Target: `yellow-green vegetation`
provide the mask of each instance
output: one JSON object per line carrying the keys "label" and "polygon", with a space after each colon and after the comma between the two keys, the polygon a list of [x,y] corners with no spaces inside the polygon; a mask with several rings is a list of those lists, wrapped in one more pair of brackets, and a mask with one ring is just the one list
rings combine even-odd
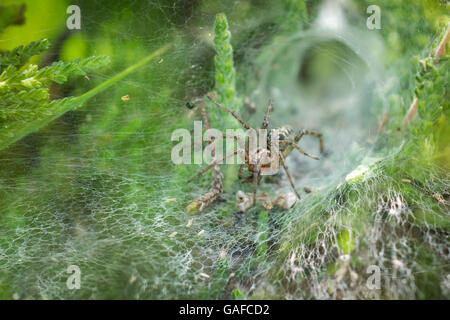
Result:
{"label": "yellow-green vegetation", "polygon": [[[366,9],[373,1],[351,1],[333,10],[345,19],[338,29],[320,25],[324,1],[203,1],[192,3],[121,1],[106,7],[99,1],[79,0],[84,28],[71,33],[64,28],[64,14],[44,22],[55,26],[34,24],[41,10],[28,1],[23,24],[16,24],[21,1],[15,1],[0,23],[0,39],[15,38],[14,42],[0,42],[0,201],[0,298],[167,299],[268,299],[448,299],[450,295],[448,250],[450,178],[448,165],[450,139],[448,77],[450,48],[443,41],[449,26],[448,7],[439,1],[380,0],[382,30],[367,30]],[[245,213],[236,212],[236,191],[251,192],[252,186],[238,181],[235,165],[221,165],[226,190],[212,205],[192,216],[185,208],[210,188],[211,174],[206,174],[193,183],[186,183],[203,165],[174,165],[171,161],[171,133],[177,128],[193,129],[193,120],[201,120],[198,106],[205,106],[215,128],[223,130],[240,126],[228,114],[201,101],[207,92],[215,92],[219,101],[237,112],[254,127],[260,126],[269,98],[273,98],[272,126],[288,124],[297,129],[316,129],[323,132],[326,154],[318,162],[293,154],[287,159],[297,187],[303,198],[290,210],[264,208],[261,202]],[[258,190],[272,197],[291,191],[285,175],[264,178]],[[82,273],[80,290],[67,289],[67,267],[76,264]],[[33,40],[29,34],[10,36],[18,28],[35,28],[38,35],[51,29],[46,35]],[[372,290],[367,284],[368,278],[377,268],[381,273],[381,288]],[[299,143],[307,151],[317,155],[317,141],[306,138]],[[41,52],[40,59],[28,60]]]}

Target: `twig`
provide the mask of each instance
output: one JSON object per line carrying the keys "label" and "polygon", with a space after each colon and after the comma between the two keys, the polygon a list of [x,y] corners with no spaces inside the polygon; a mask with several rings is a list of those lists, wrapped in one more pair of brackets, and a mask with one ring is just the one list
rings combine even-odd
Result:
{"label": "twig", "polygon": [[403,126],[405,126],[409,124],[415,117],[417,113],[418,107],[418,98],[416,97],[414,97],[414,99],[403,120]]}
{"label": "twig", "polygon": [[436,49],[434,57],[434,59],[438,59],[442,57],[446,54],[446,45],[450,40],[450,25],[449,25],[443,38],[440,43]]}

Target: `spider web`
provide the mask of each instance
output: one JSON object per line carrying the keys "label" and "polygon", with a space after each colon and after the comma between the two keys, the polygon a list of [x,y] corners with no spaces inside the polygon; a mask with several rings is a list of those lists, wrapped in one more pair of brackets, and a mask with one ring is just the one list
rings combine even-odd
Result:
{"label": "spider web", "polygon": [[[254,5],[247,2],[232,2],[233,6],[216,2],[204,2],[195,6],[183,1],[166,2],[158,1],[121,3],[119,8],[104,7],[101,1],[79,2],[83,15],[85,38],[93,53],[108,46],[113,54],[113,70],[121,70],[168,41],[174,44],[169,52],[107,92],[89,101],[84,109],[66,115],[38,134],[29,137],[1,153],[0,226],[0,296],[39,299],[164,299],[203,298],[212,299],[238,297],[291,299],[337,299],[450,297],[449,258],[448,173],[428,163],[415,170],[403,141],[391,146],[377,132],[380,120],[386,111],[395,114],[389,100],[402,86],[392,73],[381,66],[383,40],[361,26],[348,24],[340,30],[324,30],[314,23],[280,41],[269,40],[279,31],[275,22],[285,14],[277,4]],[[327,156],[318,162],[293,153],[286,159],[298,189],[307,186],[312,192],[302,192],[302,199],[290,210],[256,208],[240,214],[234,206],[237,190],[250,191],[252,186],[238,183],[225,169],[225,194],[210,207],[195,216],[186,213],[186,206],[209,188],[210,177],[206,175],[191,185],[185,181],[203,166],[175,166],[170,162],[171,132],[178,128],[192,128],[192,121],[201,115],[186,110],[185,104],[205,94],[214,84],[212,29],[214,14],[221,11],[227,12],[233,36],[237,69],[237,91],[257,106],[255,112],[244,106],[239,113],[255,127],[261,123],[269,97],[275,100],[271,127],[288,124],[295,128],[316,129],[323,133]],[[291,191],[284,174],[263,180],[259,190],[274,195]],[[72,93],[108,79],[109,74],[98,73],[60,90]],[[79,266],[81,273],[81,289],[71,291],[66,285],[69,265]],[[367,284],[370,266],[377,266],[381,273],[380,287],[372,290]],[[314,137],[305,137],[300,144],[304,150],[317,155],[318,144]],[[322,74],[314,66],[327,61],[332,72]],[[99,12],[110,20],[98,21]],[[444,205],[434,197],[441,194]],[[130,101],[121,101],[128,94]]]}

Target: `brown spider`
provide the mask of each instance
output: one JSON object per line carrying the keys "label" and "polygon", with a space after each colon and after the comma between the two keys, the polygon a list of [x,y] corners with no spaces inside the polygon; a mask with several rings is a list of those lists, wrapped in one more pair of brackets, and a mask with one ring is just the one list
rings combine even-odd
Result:
{"label": "brown spider", "polygon": [[[267,139],[267,149],[262,150],[258,148],[255,153],[262,155],[271,156],[271,142],[276,134],[278,135],[279,152],[276,154],[287,175],[291,186],[297,197],[300,199],[300,195],[297,191],[285,161],[286,157],[295,149],[304,155],[315,160],[319,160],[319,158],[307,153],[297,145],[301,138],[305,135],[317,136],[319,138],[320,152],[323,153],[323,143],[322,134],[316,131],[306,130],[300,130],[296,133],[290,125],[285,125],[268,131]],[[248,170],[252,175],[244,180],[245,184],[253,181],[253,207],[256,203],[256,191],[262,177],[261,170],[270,165],[261,163],[261,156],[257,157],[256,160],[250,160],[249,151],[247,145],[244,155],[245,159],[244,163],[240,165],[238,176],[239,180],[243,179],[243,170],[246,165]],[[228,158],[237,155],[240,150],[236,150],[219,159],[214,158],[214,161],[196,175],[188,180],[189,183],[213,168],[218,171],[218,165]],[[231,114],[244,128],[248,130],[252,129],[248,124],[233,111],[227,108],[216,101],[208,94],[207,98],[219,108]],[[214,193],[209,192],[195,201],[209,204],[217,197],[218,193],[222,192],[221,183],[215,183],[220,185]],[[272,101],[270,100],[261,128],[262,129],[268,129],[270,113],[272,108]],[[203,109],[203,116],[205,119],[207,128],[209,128],[205,110]],[[237,139],[237,136],[230,136],[224,135],[218,138],[232,138]],[[209,142],[213,143],[214,139],[210,139]],[[207,195],[214,195],[214,199]],[[203,208],[205,204],[200,207]]]}

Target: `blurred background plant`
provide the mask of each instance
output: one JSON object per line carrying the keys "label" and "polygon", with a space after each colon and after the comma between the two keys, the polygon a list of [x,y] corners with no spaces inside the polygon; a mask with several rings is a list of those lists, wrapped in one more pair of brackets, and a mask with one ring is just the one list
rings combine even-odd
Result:
{"label": "blurred background plant", "polygon": [[[344,299],[449,298],[449,142],[448,51],[437,59],[434,54],[449,25],[447,2],[428,0],[409,2],[397,0],[363,1],[168,1],[45,1],[5,0],[0,3],[0,78],[9,69],[8,51],[47,37],[53,44],[49,49],[46,41],[36,42],[40,55],[16,65],[14,72],[42,73],[56,66],[75,66],[68,61],[106,55],[112,60],[105,70],[106,57],[96,61],[86,77],[46,84],[46,104],[85,94],[170,43],[171,48],[86,101],[84,107],[64,113],[46,126],[0,151],[0,297],[5,299],[88,298],[219,298]],[[261,204],[242,215],[235,208],[235,192],[252,188],[237,181],[235,166],[228,166],[225,172],[225,193],[212,205],[198,214],[186,213],[186,206],[210,188],[210,174],[189,185],[185,182],[202,166],[176,166],[170,161],[172,131],[179,128],[193,129],[193,119],[200,119],[200,113],[185,107],[214,89],[220,99],[254,125],[260,125],[269,97],[275,98],[272,125],[289,124],[297,128],[322,130],[329,156],[318,163],[292,155],[288,161],[297,186],[310,189],[292,210],[264,209]],[[263,182],[260,189],[272,195],[289,191],[287,180],[276,177]],[[82,23],[81,30],[66,30],[68,4],[80,6]],[[366,8],[373,3],[381,8],[381,30],[368,30]],[[17,120],[4,106],[4,95],[21,96],[0,86],[2,130]],[[81,267],[81,289],[72,291],[66,287],[68,265]],[[236,125],[226,114],[205,105],[218,129]],[[381,269],[381,287],[374,291],[367,287],[370,265]],[[316,151],[316,140],[301,140],[304,150]],[[42,110],[37,102],[29,105],[38,115]],[[17,114],[27,111],[21,106]]]}

